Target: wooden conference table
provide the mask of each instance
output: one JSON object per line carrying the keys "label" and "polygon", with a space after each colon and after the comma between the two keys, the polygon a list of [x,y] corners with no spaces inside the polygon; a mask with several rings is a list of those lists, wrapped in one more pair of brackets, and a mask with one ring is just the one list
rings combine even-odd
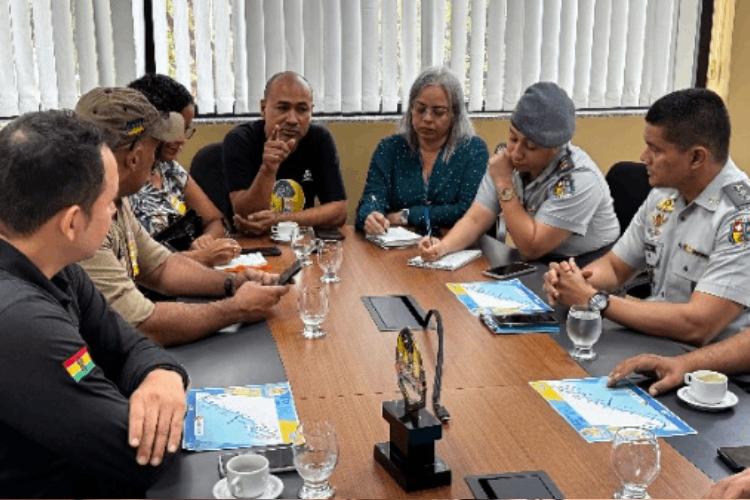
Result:
{"label": "wooden conference table", "polygon": [[[303,340],[295,290],[286,295],[267,320],[290,383],[301,420],[329,419],[336,427],[340,449],[339,462],[331,479],[339,498],[436,497],[468,498],[472,496],[463,478],[468,475],[544,469],[568,498],[610,498],[619,483],[610,466],[610,443],[587,444],[529,385],[529,381],[587,376],[584,371],[550,335],[493,336],[452,294],[444,283],[482,280],[481,270],[488,266],[482,258],[452,273],[407,267],[406,260],[417,252],[415,248],[383,251],[346,226],[341,282],[330,286],[330,312],[323,326],[328,336],[318,340]],[[395,332],[379,332],[362,303],[362,295],[411,294],[423,309],[439,308],[445,323],[445,358],[441,399],[452,415],[436,451],[454,471],[451,486],[406,494],[373,459],[373,444],[388,440],[388,426],[381,416],[381,401],[399,398],[394,369]],[[708,477],[662,439],[661,472],[649,489],[652,498],[700,497],[711,485]],[[204,464],[200,481],[183,470],[180,481],[196,481],[196,486],[175,490],[155,488],[149,495],[207,496],[217,477],[215,456],[199,457],[183,452],[176,460]],[[237,348],[224,348],[222,363],[212,363],[210,370],[232,370],[234,379],[225,383],[238,385],[268,381],[255,380],[248,367],[246,380],[241,367],[263,362],[266,352],[239,356]],[[188,346],[181,358],[189,372],[208,370],[196,353],[202,348],[213,352],[242,341],[240,337],[218,335]],[[434,332],[416,332],[416,339],[426,360],[430,392],[438,339]],[[294,259],[289,247],[282,244],[283,256],[267,258],[273,271],[279,272]],[[318,279],[320,272],[314,263],[296,281]],[[265,239],[247,240],[242,245],[269,244]],[[198,388],[207,382],[194,378],[192,384]]]}

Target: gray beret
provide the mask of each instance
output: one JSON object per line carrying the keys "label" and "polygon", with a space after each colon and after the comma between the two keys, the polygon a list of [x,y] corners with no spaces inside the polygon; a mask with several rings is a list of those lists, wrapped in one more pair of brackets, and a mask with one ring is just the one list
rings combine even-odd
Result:
{"label": "gray beret", "polygon": [[563,89],[551,82],[538,82],[528,87],[519,100],[511,116],[511,122],[513,126],[536,145],[547,148],[559,147],[571,140],[575,130],[575,106],[573,102]]}

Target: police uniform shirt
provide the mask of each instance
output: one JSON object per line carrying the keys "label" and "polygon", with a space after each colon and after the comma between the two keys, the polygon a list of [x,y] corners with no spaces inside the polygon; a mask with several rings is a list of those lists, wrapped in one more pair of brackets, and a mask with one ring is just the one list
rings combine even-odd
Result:
{"label": "police uniform shirt", "polygon": [[[676,189],[653,189],[621,238],[613,248],[613,252],[633,269],[648,269],[652,277],[652,300],[686,304],[695,290],[732,301],[747,308],[750,304],[750,201],[750,187],[747,176],[730,160],[693,202],[688,205]],[[746,309],[719,336],[723,339],[750,324],[750,310]]]}
{"label": "police uniform shirt", "polygon": [[[619,223],[615,214],[608,184],[595,162],[580,148],[569,144],[563,147],[559,155],[533,180],[529,180],[514,170],[513,177],[514,188],[528,214],[538,222],[568,231],[572,234],[550,253],[565,256],[574,256],[597,250],[614,242],[620,234]],[[475,200],[497,216],[501,211],[498,193],[488,171],[482,180]],[[506,232],[504,220],[501,216],[498,221],[497,239],[504,241]]]}

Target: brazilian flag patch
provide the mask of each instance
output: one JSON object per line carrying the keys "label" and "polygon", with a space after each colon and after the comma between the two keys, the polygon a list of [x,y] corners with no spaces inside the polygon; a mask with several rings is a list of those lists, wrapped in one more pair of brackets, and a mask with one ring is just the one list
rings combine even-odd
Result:
{"label": "brazilian flag patch", "polygon": [[63,362],[63,366],[71,377],[77,382],[81,380],[92,371],[95,366],[86,346],[85,346],[72,356]]}

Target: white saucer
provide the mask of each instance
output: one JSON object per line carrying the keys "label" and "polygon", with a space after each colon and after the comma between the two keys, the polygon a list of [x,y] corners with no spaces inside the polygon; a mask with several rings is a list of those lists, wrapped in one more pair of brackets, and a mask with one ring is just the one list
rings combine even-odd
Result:
{"label": "white saucer", "polygon": [[724,398],[719,403],[711,404],[704,403],[696,400],[691,394],[688,387],[684,386],[677,391],[677,397],[690,406],[705,411],[721,411],[735,406],[738,402],[738,397],[733,392],[729,391],[726,392]]}
{"label": "white saucer", "polygon": [[291,236],[286,238],[279,237],[274,235],[271,235],[270,237],[272,241],[276,242],[277,243],[290,243],[291,241]]}
{"label": "white saucer", "polygon": [[[282,493],[284,486],[283,481],[273,474],[269,474],[269,479],[267,483],[266,490],[259,496],[254,498],[261,499],[275,499]],[[214,498],[219,499],[234,499],[234,497],[229,490],[226,478],[222,478],[213,486],[212,491]]]}

